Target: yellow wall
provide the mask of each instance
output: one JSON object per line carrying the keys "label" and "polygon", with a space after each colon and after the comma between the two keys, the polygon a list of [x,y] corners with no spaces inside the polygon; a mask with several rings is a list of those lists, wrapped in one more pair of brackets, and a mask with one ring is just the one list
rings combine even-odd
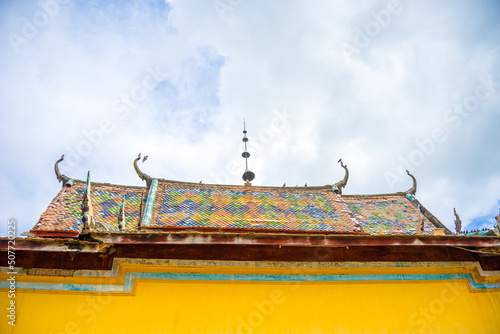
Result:
{"label": "yellow wall", "polygon": [[[173,281],[137,280],[135,295],[104,295],[56,291],[51,294],[17,289],[17,327],[8,326],[4,316],[0,326],[1,333],[173,333],[493,333],[500,333],[500,290],[472,291],[467,281],[443,281],[380,283],[299,282],[293,283]],[[2,290],[0,309],[6,310],[8,299]]]}

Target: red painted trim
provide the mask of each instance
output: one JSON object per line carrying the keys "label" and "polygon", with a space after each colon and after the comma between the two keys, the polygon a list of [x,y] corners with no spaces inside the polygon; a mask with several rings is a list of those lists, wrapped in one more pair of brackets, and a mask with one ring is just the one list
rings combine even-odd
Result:
{"label": "red painted trim", "polygon": [[[413,246],[417,247],[430,246],[450,246],[486,248],[491,247],[500,247],[500,237],[480,237],[476,236],[468,237],[463,236],[401,235],[386,235],[382,236],[364,235],[314,234],[278,233],[248,233],[181,231],[179,232],[124,233],[118,232],[97,232],[80,234],[80,239],[87,240],[89,244],[95,244],[101,242],[108,244],[127,244],[146,245],[150,244],[183,245],[277,245],[303,247],[318,246],[328,247],[345,246]],[[17,238],[15,243],[30,245],[36,249],[38,243],[45,246],[49,243],[56,247],[64,245],[69,241],[55,238],[76,238],[79,234],[72,232],[51,233],[39,232],[36,236],[49,238]],[[7,238],[0,238],[0,247],[3,243],[7,244]],[[74,240],[78,243],[84,244],[84,242]]]}
{"label": "red painted trim", "polygon": [[53,231],[33,231],[33,230],[28,233],[38,236],[36,237],[42,237],[63,238],[78,238],[79,234],[79,232],[75,232]]}
{"label": "red painted trim", "polygon": [[189,232],[182,232],[139,234],[116,234],[112,233],[102,234],[93,233],[92,238],[101,239],[109,243],[124,244],[207,244],[219,245],[224,244],[247,245],[275,245],[298,246],[399,246],[450,246],[473,247],[500,247],[500,237],[467,237],[445,236],[392,236],[347,235],[329,234],[331,235],[318,234],[280,234],[258,233],[211,233]]}

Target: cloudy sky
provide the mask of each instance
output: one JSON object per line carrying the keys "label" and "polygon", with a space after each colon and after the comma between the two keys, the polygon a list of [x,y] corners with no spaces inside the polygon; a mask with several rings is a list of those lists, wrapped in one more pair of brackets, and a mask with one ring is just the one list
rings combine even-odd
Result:
{"label": "cloudy sky", "polygon": [[238,0],[178,1],[83,1],[61,0],[23,1],[6,0],[0,2],[1,143],[0,180],[0,235],[6,235],[7,219],[14,217],[19,220],[19,233],[30,229],[60,189],[53,171],[54,162],[65,153],[61,171],[72,178],[83,179],[91,169],[92,181],[128,185],[144,185],[134,172],[132,162],[139,152],[150,157],[141,167],[149,175],[167,179],[209,183],[240,184],[244,168],[242,134],[244,116],[247,124],[251,169],[257,174],[253,185],[323,185],[338,182],[344,175],[337,161],[341,157],[351,171],[345,194],[385,193],[408,190],[412,182],[405,172],[408,168],[418,179],[417,198],[448,227],[453,228],[455,206],[466,228],[491,227],[500,207],[500,9],[498,1],[260,1]]}

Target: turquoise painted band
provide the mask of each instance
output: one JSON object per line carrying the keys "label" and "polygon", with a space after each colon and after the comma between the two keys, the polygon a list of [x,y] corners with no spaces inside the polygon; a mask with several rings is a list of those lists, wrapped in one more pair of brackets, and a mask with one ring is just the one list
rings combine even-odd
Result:
{"label": "turquoise painted band", "polygon": [[[452,274],[413,274],[391,275],[264,275],[224,274],[203,274],[169,273],[131,272],[125,274],[124,285],[103,285],[81,284],[63,284],[20,282],[16,282],[16,288],[22,289],[43,290],[80,291],[105,292],[128,292],[132,291],[132,284],[134,279],[153,279],[176,280],[217,281],[249,281],[272,282],[344,282],[403,281],[430,281],[453,280],[467,280],[473,290],[500,289],[500,283],[476,283],[470,273]],[[0,288],[8,288],[10,283],[3,281],[0,284]]]}

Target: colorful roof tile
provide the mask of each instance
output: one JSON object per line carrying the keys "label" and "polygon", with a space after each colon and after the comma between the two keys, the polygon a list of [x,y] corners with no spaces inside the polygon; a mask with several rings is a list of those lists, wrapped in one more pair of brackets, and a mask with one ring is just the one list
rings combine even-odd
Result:
{"label": "colorful roof tile", "polygon": [[156,217],[150,227],[155,228],[207,228],[230,229],[271,230],[296,231],[320,231],[342,233],[359,233],[363,230],[356,226],[339,203],[339,195],[327,189],[311,190],[295,190],[291,188],[235,187],[212,186],[204,185],[199,186],[170,183],[161,183],[159,191],[158,205]]}
{"label": "colorful roof tile", "polygon": [[433,234],[433,230],[437,228],[404,196],[392,195],[373,195],[371,196],[345,196],[344,199],[355,218],[361,225],[364,231],[371,234],[383,235],[386,234],[416,234],[416,228],[420,219],[424,222],[423,234]]}
{"label": "colorful roof tile", "polygon": [[[140,226],[148,194],[148,187],[133,187],[94,183],[92,187],[91,196],[95,222],[103,230],[124,233],[142,230],[223,230],[232,231],[241,230],[267,232],[342,233],[358,233],[380,235],[416,234],[416,228],[420,219],[424,224],[424,234],[432,234],[435,227],[404,194],[361,196],[343,196],[327,187],[307,187],[295,188],[224,186],[177,182],[161,180],[158,184],[150,220],[146,226]],[[85,183],[76,180],[73,186],[64,186],[33,228],[31,232],[82,232],[82,202]],[[118,226],[122,195],[125,197],[125,228],[120,231]]]}
{"label": "colorful roof tile", "polygon": [[[122,196],[125,196],[125,230],[135,231],[139,220],[141,209],[141,199],[144,199],[147,192],[147,188],[108,185],[104,184],[92,184],[91,197],[96,224],[101,224],[109,231],[118,231],[118,218]],[[56,231],[79,232],[83,226],[82,219],[81,205],[85,183],[80,182],[76,182],[72,187],[63,187],[48,207],[32,230],[33,231]]]}

